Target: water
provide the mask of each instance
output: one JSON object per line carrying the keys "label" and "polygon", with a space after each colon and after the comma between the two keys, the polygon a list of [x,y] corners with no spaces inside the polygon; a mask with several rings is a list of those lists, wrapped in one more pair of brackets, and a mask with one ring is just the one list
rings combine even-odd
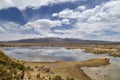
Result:
{"label": "water", "polygon": [[74,50],[67,49],[63,47],[5,47],[3,48],[2,48],[5,53],[10,56],[16,59],[27,61],[35,61],[39,62],[48,61],[46,62],[50,61],[50,62],[59,60],[72,61],[81,61],[93,58],[102,57],[108,57],[110,58],[110,62],[111,64],[106,66],[98,67],[84,67],[82,68],[86,74],[92,78],[92,79],[97,80],[119,80],[120,68],[120,58],[118,57],[114,57],[110,56],[107,54],[97,55],[90,53],[85,53],[84,50],[80,49],[72,49]]}
{"label": "water", "polygon": [[59,60],[72,61],[81,61],[93,58],[99,57],[103,57],[108,56],[107,54],[99,55],[92,54],[88,53],[85,53],[84,50],[80,49],[72,49],[74,50],[67,49],[63,47],[5,47],[3,48],[2,48],[6,54],[16,59],[28,61],[39,61],[37,62],[46,61],[55,61]]}

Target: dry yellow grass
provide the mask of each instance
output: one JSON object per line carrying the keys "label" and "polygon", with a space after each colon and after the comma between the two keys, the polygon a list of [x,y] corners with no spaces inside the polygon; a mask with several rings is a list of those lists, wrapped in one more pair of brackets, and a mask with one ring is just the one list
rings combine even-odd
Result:
{"label": "dry yellow grass", "polygon": [[119,57],[120,57],[120,53],[119,49],[113,49],[103,48],[105,49],[101,48],[84,48],[85,50],[85,52],[89,53],[100,54],[104,54],[108,53],[110,56]]}
{"label": "dry yellow grass", "polygon": [[[109,58],[93,58],[95,59],[85,60],[87,61],[75,62],[60,61],[52,62],[25,62],[25,66],[29,66],[34,70],[32,71],[27,71],[26,75],[31,75],[32,78],[36,78],[36,75],[40,74],[40,78],[41,77],[45,76],[46,78],[50,77],[54,77],[55,75],[59,75],[63,77],[65,80],[65,78],[70,76],[71,77],[72,77],[76,80],[92,80],[91,78],[84,73],[84,71],[81,71],[83,70],[79,68],[82,67],[95,67],[107,65],[109,64]],[[42,66],[43,70],[45,67],[45,69],[49,69],[49,71],[47,72],[42,71],[42,70],[39,70],[39,68],[41,69]]]}

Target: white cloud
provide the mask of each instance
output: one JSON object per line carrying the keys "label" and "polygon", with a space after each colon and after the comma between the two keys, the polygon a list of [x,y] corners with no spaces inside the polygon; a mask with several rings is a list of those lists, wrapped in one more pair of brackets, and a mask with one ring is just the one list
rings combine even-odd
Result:
{"label": "white cloud", "polygon": [[[1,39],[0,40],[16,40],[20,39],[24,38],[22,39],[37,37],[58,37],[61,35],[58,35],[52,32],[51,29],[55,27],[59,27],[63,25],[61,24],[69,24],[69,20],[67,19],[63,19],[62,21],[58,20],[41,19],[38,19],[38,20],[31,22],[26,23],[24,26],[22,26],[16,23],[12,22],[5,22],[1,24],[0,25],[1,25],[0,29],[1,33],[0,35]],[[36,33],[22,33],[25,32],[30,32],[32,30]]]}
{"label": "white cloud", "polygon": [[86,8],[86,6],[78,6],[76,9],[76,10],[81,11],[85,10]]}
{"label": "white cloud", "polygon": [[[108,2],[97,6],[91,9],[86,9],[86,7],[84,6],[79,6],[75,9],[74,10],[70,9],[65,9],[58,13],[55,13],[51,15],[54,17],[58,17],[62,19],[61,21],[59,20],[40,19],[37,20],[32,22],[29,22],[23,26],[21,26],[17,24],[11,22],[9,23],[4,24],[4,27],[2,27],[1,26],[0,31],[6,30],[4,31],[5,37],[8,33],[5,33],[7,29],[7,32],[9,32],[16,31],[18,36],[20,36],[19,35],[24,38],[24,37],[26,38],[34,36],[45,37],[52,37],[73,38],[77,38],[102,40],[107,40],[120,41],[120,5],[120,0],[113,0]],[[63,30],[64,29],[57,28],[55,27],[60,27],[64,24],[70,24],[71,27]],[[38,34],[23,34],[19,31],[29,31],[32,30]],[[1,35],[4,33],[0,34],[0,37],[4,39],[8,39]],[[11,35],[15,37],[12,33],[8,35],[10,36]],[[52,28],[56,28],[54,29],[52,31]],[[28,37],[26,36],[24,35],[28,35]],[[11,3],[10,1],[9,4]],[[21,27],[16,27],[19,26]],[[18,28],[18,32],[17,30]],[[18,38],[20,37],[16,37]]]}
{"label": "white cloud", "polygon": [[[73,10],[69,9],[66,9],[56,14],[58,14],[57,16],[64,19],[65,18],[69,19],[73,20],[72,19],[76,20],[75,23],[74,25],[73,23],[73,28],[69,30],[65,30],[61,31],[62,30],[56,30],[56,32],[62,32],[65,34],[63,35],[68,36],[68,35],[64,35],[66,34],[72,34],[68,37],[72,36],[78,38],[82,38],[80,37],[87,39],[91,39],[95,38],[93,39],[109,40],[115,40],[120,41],[120,26],[119,28],[120,22],[120,0],[112,0],[114,1],[110,1],[106,3],[99,5],[98,4],[95,8],[89,9],[83,9],[83,11],[77,9],[80,7],[80,6]],[[114,36],[114,39],[113,38]]]}
{"label": "white cloud", "polygon": [[62,19],[62,23],[65,24],[70,24],[70,23],[69,19]]}
{"label": "white cloud", "polygon": [[[96,8],[85,10],[82,12],[77,9],[79,8],[77,8],[74,10],[69,9],[65,9],[62,11],[58,13],[54,13],[53,15],[57,16],[61,18],[65,18],[74,19],[85,19],[91,17],[93,15],[94,15],[100,11],[101,7],[99,6],[94,7]],[[79,7],[81,7],[80,5]],[[84,7],[85,7],[85,6],[84,5]],[[57,15],[55,15],[55,14],[56,14]]]}
{"label": "white cloud", "polygon": [[76,11],[75,13],[73,10],[68,9],[64,9],[64,10],[58,13],[58,17],[63,18],[70,18],[71,19],[78,18],[78,17],[80,13],[81,12]]}
{"label": "white cloud", "polygon": [[16,7],[21,10],[25,9],[26,7],[30,7],[35,9],[45,5],[53,4],[56,3],[54,4],[66,2],[72,2],[77,0],[1,0],[0,3],[0,9],[5,9],[11,7]]}
{"label": "white cloud", "polygon": [[5,28],[3,29],[10,30],[17,30],[20,26],[20,25],[14,22],[5,22],[0,25],[3,27]]}
{"label": "white cloud", "polygon": [[[92,40],[100,40],[113,41],[119,41],[120,43],[120,36],[119,38],[120,34],[112,35],[113,34],[109,35],[106,35],[98,36],[94,39],[94,37]],[[87,38],[90,39],[92,38]]]}
{"label": "white cloud", "polygon": [[12,34],[14,33],[1,33],[0,36],[0,41],[4,41],[15,40],[23,39],[32,38],[36,38],[43,37],[36,34],[28,34],[16,33]]}
{"label": "white cloud", "polygon": [[40,34],[45,36],[49,35],[53,35],[50,29],[57,26],[61,26],[62,24],[62,22],[58,20],[52,20],[54,21],[47,19],[40,19],[38,20],[37,20],[33,22],[28,22],[28,23],[24,25],[24,29],[29,30],[29,29],[33,29],[34,31],[39,33]]}
{"label": "white cloud", "polygon": [[0,26],[0,33],[5,31],[4,28]]}
{"label": "white cloud", "polygon": [[58,13],[54,13],[53,12],[52,17],[54,17],[58,16]]}
{"label": "white cloud", "polygon": [[14,22],[4,22],[0,24],[0,28],[3,30],[1,31],[5,33],[8,32],[6,33],[10,32],[15,33],[13,32],[17,33],[23,30],[20,28],[22,26]]}
{"label": "white cloud", "polygon": [[25,30],[22,29],[22,26],[16,23],[12,22],[4,22],[0,24],[0,41],[4,41],[13,40],[26,39],[28,38],[32,38],[36,37],[34,38],[38,37],[42,37],[42,36],[35,34],[23,33],[21,32]]}
{"label": "white cloud", "polygon": [[[115,0],[108,2],[104,4],[96,6],[95,8],[89,9],[85,9],[85,6],[79,6],[75,9],[73,10],[69,9],[65,9],[62,11],[58,13],[54,13],[54,15],[59,17],[62,18],[77,19],[81,20],[85,19],[91,21],[99,21],[104,19],[108,19],[109,21],[109,19],[114,20],[112,19],[116,20],[117,17],[117,20],[119,16],[120,18],[120,1],[118,0],[113,1]],[[82,12],[77,9],[80,9],[79,8],[84,10]],[[112,16],[111,17],[111,18],[108,17]]]}
{"label": "white cloud", "polygon": [[100,7],[100,8],[99,12],[96,12],[94,16],[93,14],[88,20],[89,21],[105,21],[110,22],[115,21],[113,22],[120,21],[119,16],[120,18],[120,1],[118,0],[115,1],[112,1],[107,3]]}
{"label": "white cloud", "polygon": [[25,28],[32,28],[36,27],[40,28],[42,27],[45,28],[43,27],[47,28],[48,27],[49,28],[57,26],[61,26],[62,22],[61,24],[61,21],[57,20],[52,20],[54,21],[47,19],[39,19],[33,22],[28,22],[25,26]]}

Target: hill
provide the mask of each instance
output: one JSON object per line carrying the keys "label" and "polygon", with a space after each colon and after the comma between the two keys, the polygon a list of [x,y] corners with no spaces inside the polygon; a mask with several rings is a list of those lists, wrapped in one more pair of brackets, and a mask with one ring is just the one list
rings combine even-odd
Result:
{"label": "hill", "polygon": [[4,54],[1,50],[0,52],[0,80],[19,80],[23,78],[23,75],[24,67],[20,62],[13,59]]}
{"label": "hill", "polygon": [[90,43],[99,44],[103,43],[101,44],[105,44],[108,43],[106,44],[113,43],[115,42],[108,41],[104,41],[90,40],[77,39],[73,38],[63,38],[65,39],[61,38],[51,38],[47,37],[49,38],[36,38],[28,39],[24,39],[12,41],[8,41],[4,42],[4,41],[0,43],[77,43],[86,44]]}

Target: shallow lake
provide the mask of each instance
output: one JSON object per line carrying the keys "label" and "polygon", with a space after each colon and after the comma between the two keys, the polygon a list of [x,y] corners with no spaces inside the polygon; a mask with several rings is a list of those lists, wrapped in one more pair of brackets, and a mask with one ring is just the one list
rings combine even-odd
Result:
{"label": "shallow lake", "polygon": [[81,61],[86,60],[91,58],[102,57],[108,56],[107,54],[99,55],[97,55],[89,53],[85,53],[84,50],[80,49],[67,49],[63,47],[5,47],[3,48],[2,48],[6,54],[14,58],[27,61],[39,61],[37,62],[46,61],[55,61],[59,60],[72,61]]}
{"label": "shallow lake", "polygon": [[106,54],[98,55],[97,55],[90,53],[85,53],[84,50],[80,49],[67,49],[63,47],[3,47],[5,48],[1,48],[6,54],[16,59],[27,61],[31,61],[44,62],[42,61],[46,62],[50,61],[50,62],[59,60],[72,61],[81,61],[93,58],[102,57],[108,57],[110,58],[110,62],[111,64],[107,66],[99,67],[89,67],[91,68],[86,67],[82,68],[86,74],[87,74],[93,78],[95,80],[119,80],[120,68],[120,58],[116,57],[113,57]]}

